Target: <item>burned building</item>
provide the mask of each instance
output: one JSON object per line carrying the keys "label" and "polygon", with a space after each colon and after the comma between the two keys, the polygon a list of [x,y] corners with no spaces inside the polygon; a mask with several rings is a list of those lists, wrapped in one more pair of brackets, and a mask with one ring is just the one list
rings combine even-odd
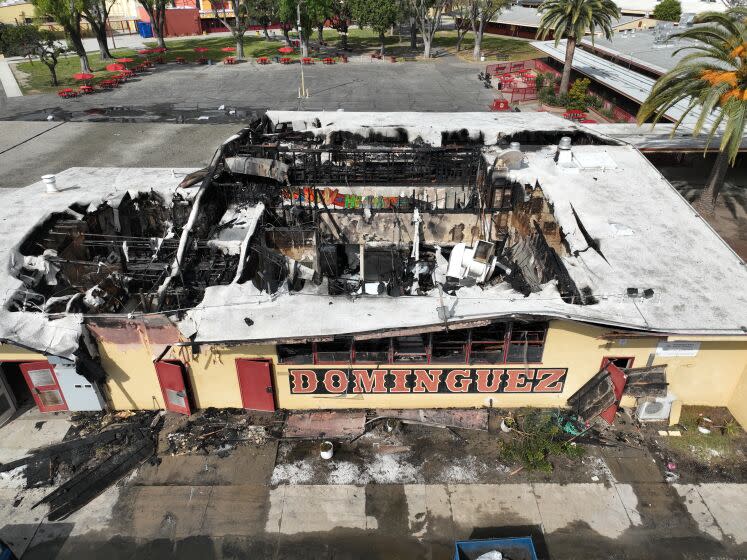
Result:
{"label": "burned building", "polygon": [[[695,404],[722,404],[744,419],[747,388],[745,266],[634,148],[547,114],[296,113],[268,112],[222,144],[205,170],[71,169],[56,176],[57,192],[46,192],[41,184],[5,194],[5,236],[0,358],[8,387],[21,375],[41,409],[162,408],[183,412],[205,406],[244,406],[248,408],[421,407],[561,405],[610,359],[626,366],[667,364],[668,398]],[[705,392],[696,378],[719,378]],[[9,404],[20,396],[6,388]]]}

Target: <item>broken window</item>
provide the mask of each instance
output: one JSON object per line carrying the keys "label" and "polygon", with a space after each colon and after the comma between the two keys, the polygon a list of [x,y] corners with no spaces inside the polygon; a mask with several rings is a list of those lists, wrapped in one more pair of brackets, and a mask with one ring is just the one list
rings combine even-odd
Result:
{"label": "broken window", "polygon": [[467,350],[469,343],[469,338],[470,332],[468,329],[460,330],[435,333],[432,336],[432,342],[431,359],[433,363],[465,363],[467,358]]}
{"label": "broken window", "polygon": [[303,343],[301,344],[292,344],[278,345],[277,350],[279,363],[294,364],[312,364],[314,361],[312,343]]}
{"label": "broken window", "polygon": [[395,363],[427,363],[429,351],[429,334],[421,334],[419,335],[413,335],[397,337],[393,338],[393,357]]}
{"label": "broken window", "polygon": [[381,339],[375,339],[354,341],[354,363],[371,363],[373,364],[388,363],[390,360],[390,338],[385,338]]}
{"label": "broken window", "polygon": [[504,361],[504,352],[506,329],[506,325],[502,323],[495,323],[487,326],[472,329],[471,347],[470,354],[470,363],[477,364],[481,364],[500,363]]}
{"label": "broken window", "polygon": [[542,361],[546,330],[546,323],[530,323],[524,324],[518,323],[514,323],[512,329],[507,362],[516,363],[538,363]]}
{"label": "broken window", "polygon": [[351,349],[352,347],[351,340],[335,340],[326,342],[317,342],[315,345],[315,354],[316,358],[315,363],[320,364],[351,363]]}

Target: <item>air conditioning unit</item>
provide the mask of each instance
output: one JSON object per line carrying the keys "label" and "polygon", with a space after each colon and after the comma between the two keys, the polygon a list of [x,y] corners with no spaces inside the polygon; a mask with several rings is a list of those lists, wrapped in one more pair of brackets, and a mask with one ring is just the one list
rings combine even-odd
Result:
{"label": "air conditioning unit", "polygon": [[677,398],[669,392],[665,397],[658,397],[652,398],[650,397],[639,399],[637,403],[636,416],[641,422],[655,422],[668,420],[671,412],[672,404]]}

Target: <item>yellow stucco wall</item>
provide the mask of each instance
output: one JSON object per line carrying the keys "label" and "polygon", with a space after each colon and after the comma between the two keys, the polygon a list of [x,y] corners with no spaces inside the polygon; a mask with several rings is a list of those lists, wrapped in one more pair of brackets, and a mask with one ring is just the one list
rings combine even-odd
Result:
{"label": "yellow stucco wall", "polygon": [[106,397],[113,409],[163,409],[163,397],[150,351],[143,345],[132,344],[126,345],[114,344],[98,341],[102,365],[108,376],[105,389]]}
{"label": "yellow stucco wall", "polygon": [[[404,408],[468,407],[492,406],[497,407],[516,407],[527,406],[550,407],[565,406],[566,399],[598,371],[604,357],[633,357],[636,365],[645,365],[649,354],[655,348],[657,340],[653,338],[627,340],[623,342],[602,340],[595,338],[608,330],[586,325],[564,321],[552,321],[549,326],[542,364],[528,364],[528,367],[568,368],[564,389],[561,393],[516,393],[484,394],[474,393],[452,394],[304,395],[291,394],[288,369],[301,369],[305,366],[276,366],[278,403],[284,408],[374,408],[381,407]],[[426,369],[466,369],[456,364],[430,364]],[[507,364],[494,367],[520,369],[522,364]],[[334,366],[315,366],[304,369],[334,369]],[[380,369],[400,369],[404,366],[384,366]],[[467,369],[484,369],[484,366],[472,366]]]}
{"label": "yellow stucco wall", "polygon": [[25,3],[23,4],[19,4],[0,7],[0,23],[13,24],[21,24],[26,23],[26,18],[35,18],[34,6],[30,3]]}
{"label": "yellow stucco wall", "polygon": [[[568,368],[562,393],[438,394],[386,394],[314,395],[290,393],[289,369],[334,369],[334,366],[273,365],[276,402],[279,408],[303,409],[396,407],[401,408],[454,407],[507,407],[530,406],[547,407],[564,406],[567,398],[597,372],[604,357],[633,357],[635,366],[644,366],[662,338],[654,337],[608,340],[602,337],[609,329],[566,321],[552,321],[549,326],[542,363],[527,367]],[[728,406],[743,425],[747,423],[747,337],[670,337],[670,340],[695,340],[700,342],[700,349],[695,357],[654,357],[653,365],[667,363],[667,374],[670,390],[685,404]],[[248,345],[202,345],[198,354],[193,354],[189,346],[174,347],[162,357],[184,363],[196,408],[242,406],[236,368],[236,358],[257,358],[277,360],[274,345]],[[109,376],[106,386],[107,399],[115,409],[157,409],[163,407],[163,400],[153,361],[159,349],[136,343],[119,344],[98,340],[102,363]],[[0,360],[14,361],[44,359],[41,355],[8,345],[0,345]],[[431,364],[426,369],[465,369],[465,366]],[[494,368],[522,368],[508,363]],[[400,369],[404,366],[384,366],[380,369]]]}
{"label": "yellow stucco wall", "polygon": [[4,343],[0,343],[0,362],[5,361],[33,361],[46,360],[45,355]]}
{"label": "yellow stucco wall", "polygon": [[728,404],[729,409],[741,426],[747,430],[747,366],[745,366],[743,373],[734,388],[731,394],[731,398]]}

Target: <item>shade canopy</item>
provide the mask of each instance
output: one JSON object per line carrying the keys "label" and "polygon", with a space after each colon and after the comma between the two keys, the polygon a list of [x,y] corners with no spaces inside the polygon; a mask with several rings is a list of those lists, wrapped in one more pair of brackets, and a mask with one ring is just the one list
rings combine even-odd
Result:
{"label": "shade canopy", "polygon": [[203,47],[195,47],[194,50],[195,52],[200,53],[204,53],[208,51],[210,49]]}
{"label": "shade canopy", "polygon": [[113,63],[106,66],[106,70],[110,72],[117,72],[125,70],[127,68],[122,64],[117,63]]}
{"label": "shade canopy", "polygon": [[293,53],[294,51],[293,47],[285,46],[278,49],[279,52],[285,54]]}
{"label": "shade canopy", "polygon": [[227,47],[220,48],[222,52],[233,52],[237,49],[234,47],[227,46]]}
{"label": "shade canopy", "polygon": [[94,78],[94,75],[91,73],[77,73],[72,75],[73,79],[78,80],[90,80]]}
{"label": "shade canopy", "polygon": [[138,54],[146,55],[154,52],[153,49],[142,49],[138,51]]}
{"label": "shade canopy", "polygon": [[150,50],[154,53],[165,53],[167,50],[167,48],[165,47],[157,47]]}
{"label": "shade canopy", "polygon": [[127,57],[122,57],[124,58],[120,58],[116,59],[117,62],[122,63],[127,63],[134,62],[134,59]]}

